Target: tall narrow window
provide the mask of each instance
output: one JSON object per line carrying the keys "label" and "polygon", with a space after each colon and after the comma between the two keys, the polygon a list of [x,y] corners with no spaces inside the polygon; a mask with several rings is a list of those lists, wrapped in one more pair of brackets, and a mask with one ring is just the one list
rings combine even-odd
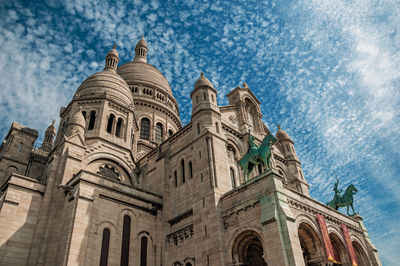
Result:
{"label": "tall narrow window", "polygon": [[122,136],[122,130],[123,122],[122,118],[119,118],[117,122],[115,136],[116,134],[116,136],[121,138]]}
{"label": "tall narrow window", "polygon": [[107,266],[108,264],[109,243],[110,241],[110,230],[107,228],[106,227],[103,231],[102,242],[101,249],[100,266]]}
{"label": "tall narrow window", "polygon": [[181,161],[181,169],[182,179],[182,183],[185,183],[185,166],[183,158]]}
{"label": "tall narrow window", "polygon": [[124,215],[123,224],[122,241],[121,256],[121,260],[120,265],[123,266],[128,266],[129,264],[129,253],[130,239],[131,219],[128,215]]}
{"label": "tall narrow window", "polygon": [[160,144],[161,142],[162,144],[163,138],[163,125],[161,123],[157,123],[156,126],[156,142]]}
{"label": "tall narrow window", "polygon": [[193,173],[192,162],[190,161],[188,165],[189,167],[189,179],[192,179],[193,175]]}
{"label": "tall narrow window", "polygon": [[91,111],[90,114],[90,119],[89,123],[88,130],[93,130],[95,125],[96,116],[96,112],[95,111]]}
{"label": "tall narrow window", "polygon": [[147,244],[148,240],[146,236],[143,236],[141,239],[141,249],[140,262],[140,266],[147,266]]}
{"label": "tall narrow window", "polygon": [[219,133],[219,126],[218,122],[215,122],[216,130],[217,133]]}
{"label": "tall narrow window", "polygon": [[144,118],[141,120],[140,129],[140,138],[142,139],[149,140],[150,126],[150,120],[148,118]]}
{"label": "tall narrow window", "polygon": [[18,152],[21,152],[23,146],[23,142],[20,142],[18,149]]}
{"label": "tall narrow window", "polygon": [[233,189],[236,188],[235,175],[234,169],[232,168],[230,168],[230,172],[231,180],[232,187]]}
{"label": "tall narrow window", "polygon": [[107,131],[108,133],[112,133],[112,129],[115,118],[116,117],[112,114],[111,114],[108,120],[107,127]]}
{"label": "tall narrow window", "polygon": [[204,100],[207,100],[207,95],[205,91],[203,95],[204,96]]}
{"label": "tall narrow window", "polygon": [[171,129],[167,131],[169,132],[168,133],[168,134],[170,138],[173,134],[173,131]]}
{"label": "tall narrow window", "polygon": [[86,111],[82,111],[82,114],[86,122],[86,113],[87,115]]}
{"label": "tall narrow window", "polygon": [[200,97],[196,96],[196,104],[199,103],[199,98]]}
{"label": "tall narrow window", "polygon": [[197,127],[197,134],[200,134],[200,124],[198,122]]}
{"label": "tall narrow window", "polygon": [[174,171],[174,182],[176,188],[177,186],[177,171]]}

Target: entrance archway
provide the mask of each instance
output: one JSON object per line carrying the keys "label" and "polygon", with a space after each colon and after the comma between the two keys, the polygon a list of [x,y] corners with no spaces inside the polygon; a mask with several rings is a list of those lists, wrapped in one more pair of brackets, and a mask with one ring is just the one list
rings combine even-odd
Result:
{"label": "entrance archway", "polygon": [[335,258],[336,263],[332,264],[335,266],[336,265],[340,265],[348,263],[350,263],[350,259],[347,253],[347,250],[342,242],[339,238],[338,236],[333,233],[330,233],[329,235],[333,250],[334,260]]}
{"label": "entrance archway", "polygon": [[306,266],[311,266],[322,265],[320,264],[324,259],[324,252],[322,248],[322,244],[318,235],[312,227],[308,224],[304,222],[300,224],[298,231],[299,239],[302,251],[304,262]]}
{"label": "entrance archway", "polygon": [[237,237],[233,245],[232,252],[233,263],[236,265],[249,266],[268,266],[263,257],[264,253],[262,243],[257,233],[249,230],[242,233]]}
{"label": "entrance archway", "polygon": [[354,251],[355,251],[356,258],[357,260],[358,266],[366,266],[371,264],[368,262],[368,258],[362,247],[357,242],[353,241],[352,243]]}

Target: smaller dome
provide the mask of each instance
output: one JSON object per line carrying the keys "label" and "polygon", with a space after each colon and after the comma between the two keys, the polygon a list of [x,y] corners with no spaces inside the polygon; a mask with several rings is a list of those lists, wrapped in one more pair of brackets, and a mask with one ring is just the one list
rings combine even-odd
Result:
{"label": "smaller dome", "polygon": [[74,98],[85,97],[98,97],[102,95],[108,95],[115,100],[128,106],[130,106],[133,102],[133,98],[129,87],[124,79],[116,73],[117,67],[119,60],[118,53],[116,50],[116,46],[115,43],[113,47],[107,55],[105,59],[105,67],[103,71],[96,73],[92,75],[88,78],[80,85],[75,94]]}
{"label": "smaller dome", "polygon": [[278,130],[276,134],[276,138],[279,140],[291,140],[288,134],[280,128],[280,125],[278,125]]}
{"label": "smaller dome", "polygon": [[47,129],[46,128],[45,135],[51,134],[55,134],[54,135],[56,134],[55,121],[54,119],[52,123]]}
{"label": "smaller dome", "polygon": [[197,80],[194,86],[194,90],[200,87],[205,87],[203,86],[214,88],[212,84],[205,76],[203,72],[202,71],[198,80]]}
{"label": "smaller dome", "polygon": [[133,103],[133,99],[132,94],[127,84],[124,79],[117,74],[112,71],[105,70],[94,74],[85,80],[79,87],[76,92],[75,97],[96,97],[107,94],[112,98],[119,102],[123,103],[124,105],[129,106]]}

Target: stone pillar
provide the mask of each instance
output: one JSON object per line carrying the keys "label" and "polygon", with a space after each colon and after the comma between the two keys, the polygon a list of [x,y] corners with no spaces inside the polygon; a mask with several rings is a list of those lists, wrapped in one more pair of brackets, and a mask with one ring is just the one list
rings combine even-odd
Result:
{"label": "stone pillar", "polygon": [[266,175],[265,191],[267,191],[266,196],[260,199],[261,205],[261,223],[263,226],[264,242],[263,244],[266,255],[266,260],[268,265],[304,265],[300,243],[297,234],[297,229],[295,223],[295,219],[288,205],[282,182],[274,170],[270,170],[262,175],[261,178]]}

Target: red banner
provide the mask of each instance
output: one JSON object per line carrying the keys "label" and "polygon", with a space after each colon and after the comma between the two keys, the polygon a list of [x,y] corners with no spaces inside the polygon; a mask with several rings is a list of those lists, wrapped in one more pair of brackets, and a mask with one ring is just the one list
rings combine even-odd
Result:
{"label": "red banner", "polygon": [[345,240],[350,257],[352,262],[352,266],[358,266],[358,265],[355,254],[353,246],[351,240],[349,232],[347,226],[344,224],[342,224],[342,228]]}
{"label": "red banner", "polygon": [[334,256],[333,249],[329,236],[326,225],[325,220],[322,214],[317,214],[318,221],[320,226],[321,232],[323,239],[326,252],[328,260],[334,262]]}

